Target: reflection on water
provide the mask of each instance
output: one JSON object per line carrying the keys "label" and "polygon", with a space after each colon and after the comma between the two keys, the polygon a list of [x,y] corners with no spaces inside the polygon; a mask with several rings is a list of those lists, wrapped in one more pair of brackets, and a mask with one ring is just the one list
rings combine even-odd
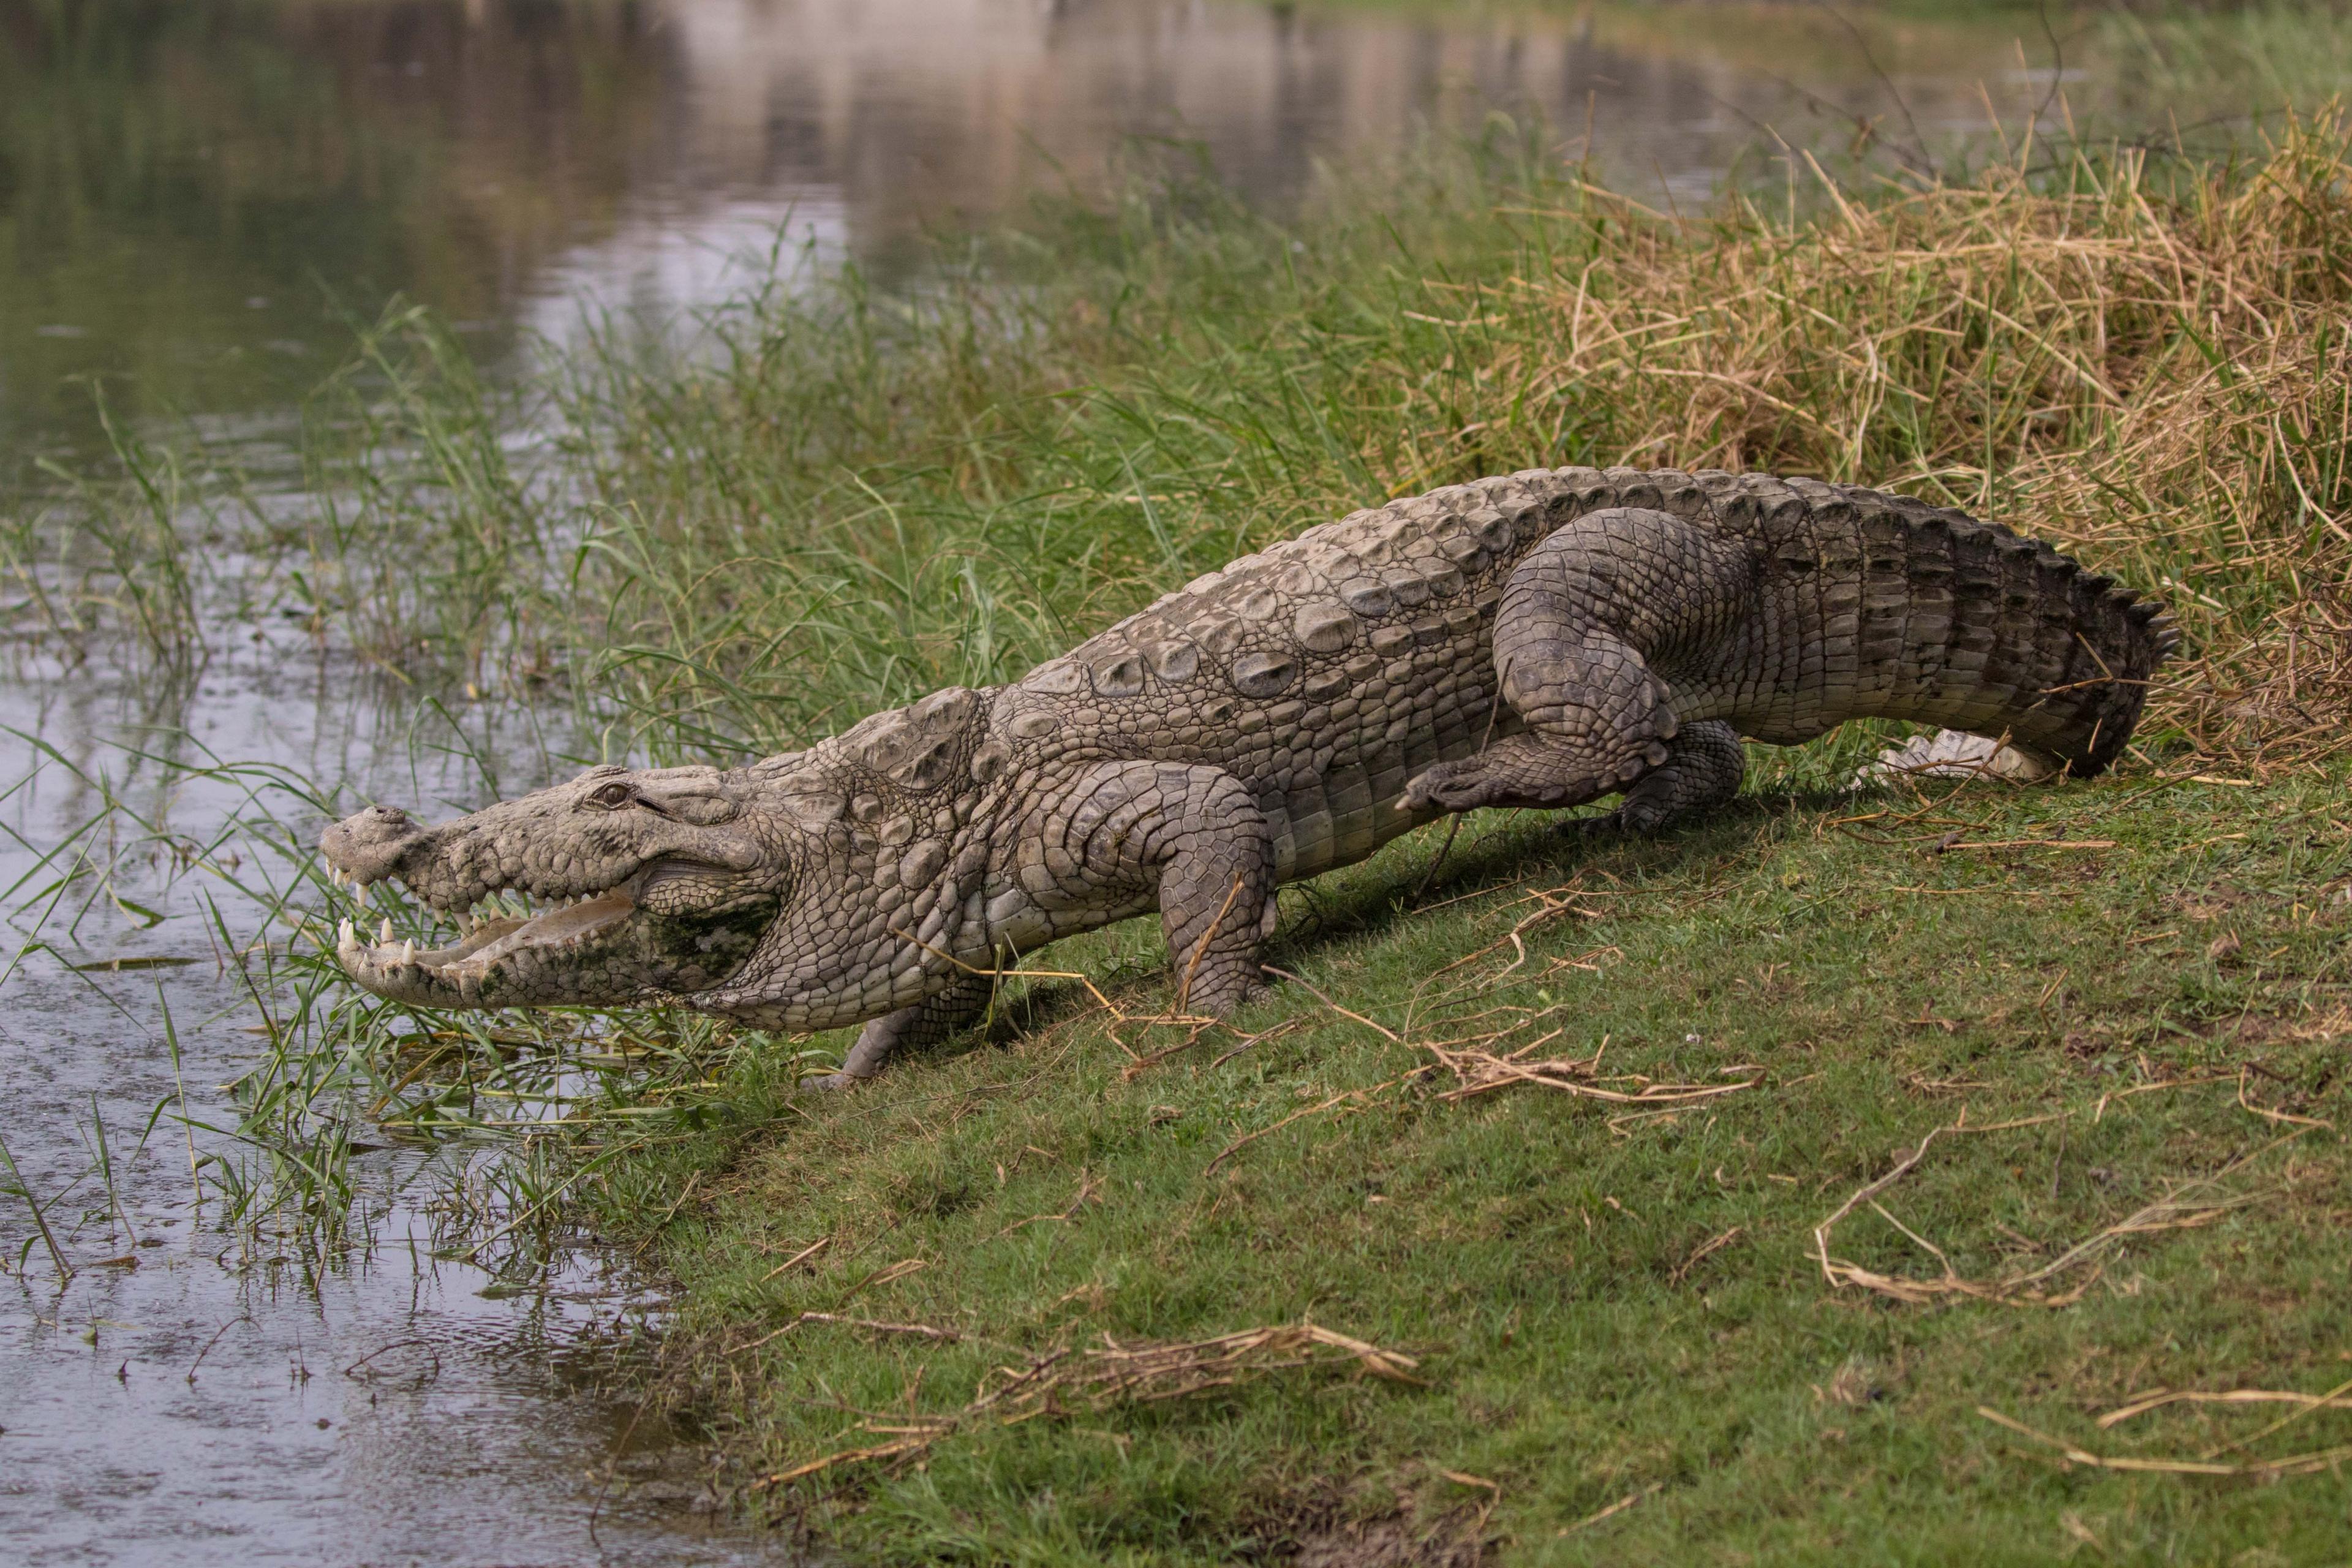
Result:
{"label": "reflection on water", "polygon": [[667,311],[722,298],[789,216],[791,244],[902,268],[915,236],[1000,210],[1042,183],[1092,188],[1138,136],[1192,142],[1223,180],[1276,207],[1307,191],[1319,162],[1395,146],[1429,123],[1468,125],[1493,109],[1543,115],[1631,185],[1678,202],[1703,197],[1735,154],[1845,146],[1873,119],[1934,135],[1983,126],[1986,99],[2021,121],[2047,89],[2020,76],[2016,19],[1871,21],[1854,33],[1817,7],[1784,5],[1481,10],[1167,0],[651,0],[547,4],[541,0],[0,0],[0,483],[38,452],[72,455],[93,445],[89,374],[141,410],[268,416],[289,409],[350,343],[349,325],[403,291],[473,327],[493,358],[522,330],[565,331],[583,303]]}

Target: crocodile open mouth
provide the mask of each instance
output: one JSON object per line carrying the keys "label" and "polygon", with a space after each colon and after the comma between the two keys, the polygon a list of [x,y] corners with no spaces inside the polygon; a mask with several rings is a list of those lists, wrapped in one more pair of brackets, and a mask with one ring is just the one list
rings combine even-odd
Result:
{"label": "crocodile open mouth", "polygon": [[527,957],[553,956],[583,949],[597,937],[635,915],[637,906],[628,891],[618,889],[560,903],[551,910],[533,916],[503,915],[470,921],[462,938],[451,945],[420,950],[413,941],[394,941],[389,920],[385,920],[373,944],[362,941],[351,919],[342,921],[336,955],[348,973],[370,987],[395,994],[404,989],[449,989],[470,998],[499,967]]}

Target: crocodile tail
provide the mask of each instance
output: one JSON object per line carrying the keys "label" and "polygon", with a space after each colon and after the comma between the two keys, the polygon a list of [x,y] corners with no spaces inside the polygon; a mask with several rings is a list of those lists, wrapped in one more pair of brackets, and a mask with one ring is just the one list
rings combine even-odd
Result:
{"label": "crocodile tail", "polygon": [[1857,693],[1856,713],[1912,720],[1997,737],[2049,753],[2079,777],[2100,773],[2120,755],[2141,715],[2151,677],[2179,645],[2179,632],[2161,605],[2040,542],[1958,511],[1866,491],[1847,491],[1861,526],[1864,583],[1860,597],[1861,668],[1881,674],[1882,690]]}

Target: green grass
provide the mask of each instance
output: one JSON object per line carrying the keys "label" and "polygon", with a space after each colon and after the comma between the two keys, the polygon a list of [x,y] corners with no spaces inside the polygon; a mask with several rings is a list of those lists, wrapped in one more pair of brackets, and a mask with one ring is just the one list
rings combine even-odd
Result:
{"label": "green grass", "polygon": [[[760,304],[724,323],[716,370],[675,376],[610,360],[573,394],[608,508],[597,570],[623,567],[603,681],[658,736],[750,748],[798,739],[943,682],[999,680],[1199,569],[1367,499],[1528,464],[1630,459],[1780,468],[1901,485],[2017,521],[2171,597],[2196,646],[2115,782],[1895,807],[1834,795],[1867,736],[1757,759],[1758,804],[1654,845],[1561,845],[1538,820],[1475,824],[1423,897],[1435,834],[1288,894],[1276,961],[1377,1030],[1287,985],[1227,1035],[1107,1027],[1076,985],[1009,993],[991,1031],[844,1100],[795,1094],[796,1060],[739,1035],[706,1104],[712,1130],[613,1161],[582,1187],[598,1221],[660,1256],[683,1284],[666,1387],[713,1433],[747,1502],[879,1560],[1068,1563],[1260,1558],[1360,1528],[1401,1532],[1433,1562],[1475,1536],[1516,1561],[2037,1561],[2072,1551],[2137,1561],[2305,1559],[2345,1528],[2340,1479],[2069,1470],[1978,1405],[2102,1454],[2197,1458],[2284,1411],[2178,1403],[2102,1433],[2092,1417],[2150,1388],[2327,1390],[2347,1378],[2337,1134],[2241,1107],[2336,1119],[2345,696],[2339,581],[2352,495],[2342,142],[2324,121],[2239,167],[2156,167],[2128,153],[1992,166],[1965,183],[1733,200],[1702,222],[1675,222],[1508,156],[1432,163],[1373,196],[1344,186],[1300,229],[1273,230],[1192,187],[1057,221],[1058,275],[1018,291],[1023,239],[999,240],[981,278],[905,305],[860,292]],[[1184,1400],[1087,1405],[1008,1427],[961,1411],[1028,1360],[1102,1342],[1181,1342],[1306,1319],[1419,1358],[1426,1389],[1296,1367]],[[2182,1229],[2111,1238],[2035,1289],[2063,1302],[1906,1301],[1823,1278],[1811,1228],[1927,1132],[1962,1118],[2035,1125],[1945,1139],[1879,1202],[1974,1282],[2018,1279],[2164,1197],[2246,1199]],[[1536,1085],[1452,1101],[1424,1045],[1534,1016],[1500,1050],[1559,1027],[1539,1053],[1680,1083],[1762,1081],[1687,1110],[1645,1117]],[[1139,926],[1054,950],[1139,1017],[1163,1005],[1152,933]],[[1933,1256],[1866,1206],[1840,1226],[1833,1255],[1888,1276],[1939,1277]],[[1496,943],[1546,887],[1580,889],[1507,974]],[[2318,1412],[2246,1450],[2276,1458],[2343,1441],[2343,1415]],[[2111,847],[1932,852],[1934,843],[2029,841],[2057,829]],[[948,1424],[926,1448],[775,1478]],[[805,1311],[919,1327],[961,1340],[800,1320]],[[1446,1007],[1430,994],[1471,975],[1491,984]]]}
{"label": "green grass", "polygon": [[[1257,1045],[1215,1031],[1184,1049],[1182,1029],[1108,1031],[1071,985],[1035,982],[996,1029],[842,1098],[799,1096],[748,1062],[736,1093],[772,1117],[633,1170],[603,1194],[607,1215],[669,1209],[662,1255],[685,1287],[670,1364],[756,1498],[759,1476],[881,1441],[845,1405],[892,1422],[959,1410],[989,1368],[1097,1340],[1184,1341],[1302,1318],[1420,1358],[1425,1389],[1326,1372],[1273,1372],[1198,1398],[960,1431],[910,1467],[837,1467],[802,1487],[861,1561],[1220,1562],[1402,1508],[1415,1530],[1450,1540],[1490,1494],[1442,1473],[1474,1474],[1501,1489],[1483,1528],[1512,1562],[2039,1562],[2079,1549],[2118,1561],[2318,1561],[2340,1545],[2350,1493],[2334,1473],[2275,1481],[2073,1470],[1975,1412],[1980,1405],[2102,1454],[2193,1458],[2289,1412],[2176,1405],[2103,1434],[2090,1418],[2150,1389],[2329,1389],[2352,1377],[2345,1149],[2335,1128],[2271,1121],[2238,1101],[2342,1122],[2347,849],[2339,773],[2257,788],[2146,780],[1947,798],[1771,796],[1655,844],[1561,839],[1539,821],[1479,824],[1416,907],[1433,835],[1286,898],[1276,963],[1404,1039],[1399,1044],[1288,985],[1235,1022]],[[1822,1279],[1811,1229],[1933,1127],[2030,1119],[2035,1125],[1945,1139],[1879,1202],[1972,1280],[2022,1274],[2168,1194],[2245,1199],[2197,1228],[2124,1237],[2040,1287],[2070,1305],[1905,1304]],[[1559,1027],[1536,1058],[1603,1057],[1601,1073],[1758,1086],[1686,1109],[1641,1112],[1528,1085],[1454,1101],[1421,1046],[1509,1025],[1503,1049]],[[1144,932],[1056,948],[1052,963],[1125,979],[1113,994],[1137,1013],[1160,1005]],[[1936,1279],[1938,1263],[1865,1206],[1836,1231],[1832,1255],[1889,1275]],[[2346,1415],[2325,1412],[2223,1459],[2277,1458],[2347,1441]],[[807,1322],[744,1352],[806,1310],[957,1331],[985,1348]],[[1955,827],[1969,841],[2112,841],[2113,848],[1935,852]],[[1351,1089],[1364,1097],[1303,1118],[1213,1162],[1234,1141]],[[1524,928],[1525,963],[1493,943],[1539,910],[1543,889],[1561,912]],[[1640,1503],[1567,1538],[1557,1533],[1628,1495]]]}

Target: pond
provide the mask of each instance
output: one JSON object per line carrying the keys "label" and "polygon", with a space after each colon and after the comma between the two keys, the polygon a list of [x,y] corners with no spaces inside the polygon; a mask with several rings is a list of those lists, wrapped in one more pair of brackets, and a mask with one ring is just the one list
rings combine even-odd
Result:
{"label": "pond", "polygon": [[[1314,199],[1319,170],[1500,112],[1547,124],[1619,187],[1664,207],[1704,202],[1735,167],[1759,178],[1888,138],[1927,153],[2062,118],[2075,98],[2121,114],[2158,89],[2110,24],[1969,7],[1841,16],[1813,6],[1319,5],[1177,0],[575,0],[0,1],[0,541],[26,538],[76,475],[111,476],[108,427],[202,448],[281,517],[315,505],[292,445],[307,397],[395,296],[439,311],[494,377],[527,378],[595,323],[623,315],[664,330],[792,262],[865,268],[887,288],[919,277],[929,239],[1175,149],[1274,212]],[[784,1546],[714,1511],[691,1444],[597,1393],[593,1365],[661,1316],[658,1296],[620,1259],[583,1247],[521,1289],[449,1240],[476,1152],[352,1132],[353,1194],[327,1247],[227,1219],[253,1093],[223,1088],[264,1062],[283,997],[239,950],[299,886],[295,858],[329,810],[378,798],[451,811],[562,774],[600,744],[561,712],[413,688],[252,598],[232,552],[191,569],[194,656],[163,663],[121,637],[60,638],[37,623],[42,573],[12,558],[0,716],[10,738],[0,878],[14,933],[0,982],[0,1133],[14,1168],[0,1203],[0,1533],[22,1563],[745,1563],[788,1560]]]}

